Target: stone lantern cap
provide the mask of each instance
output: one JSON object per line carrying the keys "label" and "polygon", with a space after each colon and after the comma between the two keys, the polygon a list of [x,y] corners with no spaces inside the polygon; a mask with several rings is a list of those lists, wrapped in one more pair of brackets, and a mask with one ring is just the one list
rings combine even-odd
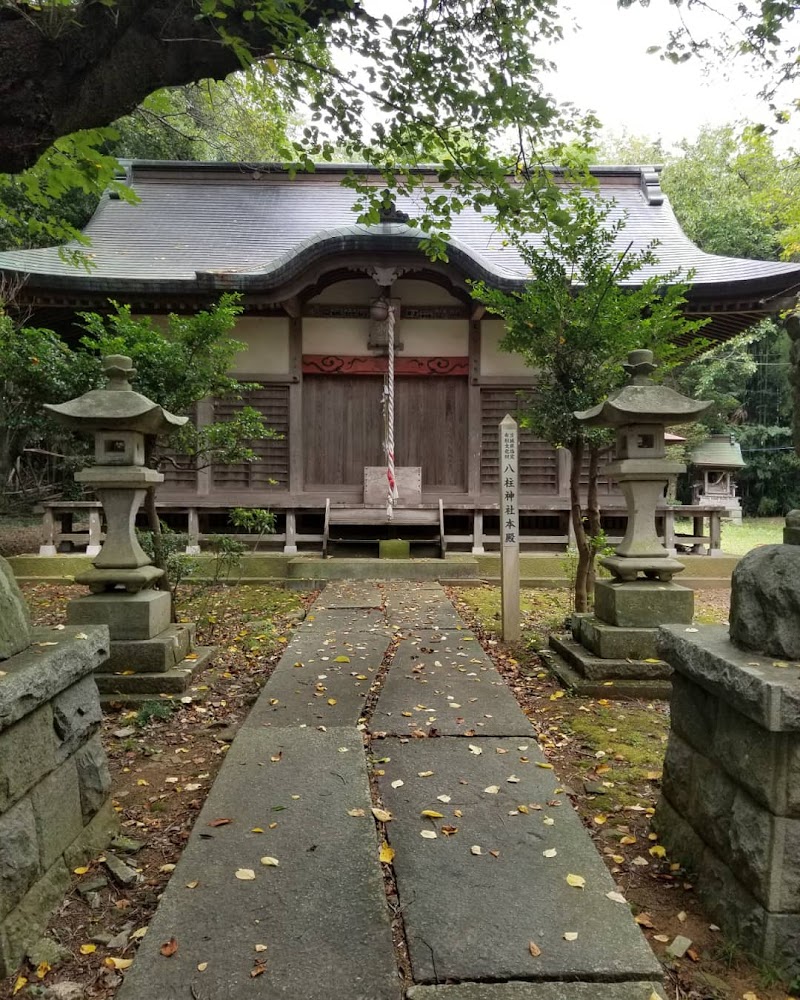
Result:
{"label": "stone lantern cap", "polygon": [[119,354],[103,357],[103,366],[107,381],[107,388],[90,390],[81,396],[61,404],[45,404],[44,408],[61,423],[74,430],[88,432],[103,430],[132,431],[147,435],[156,435],[167,432],[186,423],[189,418],[172,414],[156,403],[132,389],[129,379],[136,375],[131,358]]}
{"label": "stone lantern cap", "polygon": [[666,386],[654,384],[649,377],[657,366],[653,362],[653,353],[648,350],[637,350],[629,353],[627,363],[622,366],[629,375],[629,382],[601,403],[589,409],[575,413],[576,419],[591,427],[618,427],[633,424],[676,424],[692,422],[711,405],[711,401],[697,401]]}
{"label": "stone lantern cap", "polygon": [[713,435],[707,440],[692,449],[689,457],[692,464],[698,467],[713,469],[738,469],[743,468],[747,465],[743,458],[740,445],[735,441],[732,435],[726,434]]}

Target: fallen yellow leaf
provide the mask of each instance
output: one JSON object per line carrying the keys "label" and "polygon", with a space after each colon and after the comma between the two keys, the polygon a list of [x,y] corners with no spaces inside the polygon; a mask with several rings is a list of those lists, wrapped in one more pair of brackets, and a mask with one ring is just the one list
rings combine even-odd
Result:
{"label": "fallen yellow leaf", "polygon": [[45,961],[41,961],[38,965],[36,969],[36,977],[40,980],[44,979],[47,974],[51,969],[51,965]]}
{"label": "fallen yellow leaf", "polygon": [[337,703],[337,699],[333,698],[328,698],[327,702],[329,706],[335,706]]}
{"label": "fallen yellow leaf", "polygon": [[664,858],[666,855],[666,849],[661,845],[656,845],[649,849],[650,855],[659,858]]}
{"label": "fallen yellow leaf", "polygon": [[208,962],[202,962],[197,965],[197,970],[200,972],[205,972],[208,967]]}
{"label": "fallen yellow leaf", "polygon": [[342,655],[335,657],[334,662],[341,663],[349,663],[351,662],[349,657],[345,655]]}
{"label": "fallen yellow leaf", "polygon": [[265,866],[270,867],[279,867],[279,862],[276,858],[269,856],[265,856],[260,859],[260,863]]}
{"label": "fallen yellow leaf", "polygon": [[376,807],[372,807],[373,816],[380,822],[388,822],[392,820],[392,814],[388,811],[384,809]]}
{"label": "fallen yellow leaf", "polygon": [[27,985],[28,981],[26,977],[19,975],[14,984],[12,995],[15,995]]}
{"label": "fallen yellow leaf", "polygon": [[74,874],[81,876],[85,874],[90,870],[88,866],[81,866],[73,869]]}
{"label": "fallen yellow leaf", "polygon": [[565,877],[567,882],[570,886],[583,889],[586,885],[585,878],[579,875],[569,874]]}
{"label": "fallen yellow leaf", "polygon": [[603,814],[599,814],[593,817],[593,822],[597,825],[604,825],[607,821],[607,816]]}
{"label": "fallen yellow leaf", "polygon": [[97,945],[92,943],[88,943],[80,945],[79,950],[80,954],[84,955],[88,955],[93,953],[96,951]]}
{"label": "fallen yellow leaf", "polygon": [[420,815],[425,818],[436,819],[444,818],[443,814],[439,812],[432,810],[423,810]]}
{"label": "fallen yellow leaf", "polygon": [[235,877],[240,880],[255,880],[256,876],[254,870],[241,868],[235,872]]}
{"label": "fallen yellow leaf", "polygon": [[381,846],[379,856],[380,863],[391,864],[395,855],[395,851],[388,843],[384,841]]}
{"label": "fallen yellow leaf", "polygon": [[103,963],[106,967],[117,970],[124,970],[129,968],[133,963],[133,959],[126,959],[110,956],[105,958]]}
{"label": "fallen yellow leaf", "polygon": [[536,766],[543,769],[553,769],[553,765],[550,763],[537,761]]}

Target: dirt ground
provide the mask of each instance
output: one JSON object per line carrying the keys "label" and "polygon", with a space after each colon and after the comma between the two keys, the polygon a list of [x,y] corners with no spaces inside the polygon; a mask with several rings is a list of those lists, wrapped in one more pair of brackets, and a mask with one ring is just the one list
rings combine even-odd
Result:
{"label": "dirt ground", "polygon": [[[221,647],[214,665],[199,676],[186,701],[175,708],[157,700],[133,712],[122,709],[106,715],[103,733],[112,768],[114,803],[120,817],[122,838],[113,848],[142,878],[126,888],[111,878],[100,857],[75,872],[72,888],[50,925],[48,935],[62,948],[62,959],[25,965],[16,976],[0,984],[0,997],[35,997],[56,983],[53,1000],[113,998],[181,852],[199,810],[237,730],[281,654],[292,627],[314,597],[261,586],[193,590],[181,606],[181,616],[198,621],[198,642]],[[651,944],[668,969],[668,996],[679,1000],[785,1000],[793,993],[772,968],[748,961],[743,946],[727,941],[704,915],[693,893],[693,875],[664,857],[649,823],[658,795],[669,722],[666,702],[618,702],[570,697],[543,670],[535,651],[570,612],[567,593],[557,590],[524,592],[525,642],[511,648],[496,637],[500,596],[494,587],[450,591],[461,612],[474,627],[528,715],[565,791],[579,812]],[[23,588],[36,623],[55,624],[64,619],[64,603],[81,588],[38,584]],[[710,591],[698,594],[697,620],[722,622],[727,616],[728,592]],[[665,948],[680,933],[694,942],[685,959],[667,962]],[[68,982],[80,991],[69,995]]]}

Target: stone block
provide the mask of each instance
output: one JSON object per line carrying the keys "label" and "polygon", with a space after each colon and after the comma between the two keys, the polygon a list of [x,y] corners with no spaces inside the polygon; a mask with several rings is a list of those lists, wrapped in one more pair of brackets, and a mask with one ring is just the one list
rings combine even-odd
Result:
{"label": "stone block", "polygon": [[79,835],[64,851],[64,860],[69,870],[81,866],[104,850],[119,830],[119,817],[114,809],[112,800],[108,798],[96,814],[83,829]]}
{"label": "stone block", "polygon": [[75,758],[70,758],[38,784],[31,794],[39,843],[41,868],[47,869],[61,856],[64,850],[80,833],[84,825],[83,821],[77,769]]}
{"label": "stone block", "polygon": [[595,584],[595,614],[601,621],[611,625],[636,628],[655,628],[668,623],[691,623],[694,610],[694,594],[691,589],[677,584],[646,580],[622,583],[616,581],[602,580]]}
{"label": "stone block", "polygon": [[695,754],[691,747],[672,731],[670,733],[663,768],[662,787],[664,795],[673,802],[691,803],[693,787],[693,763]]}
{"label": "stone block", "polygon": [[741,558],[733,573],[730,619],[730,638],[738,646],[784,659],[800,659],[800,545],[767,545],[755,548]]}
{"label": "stone block", "polygon": [[[692,785],[691,796],[683,813],[707,843],[724,856],[728,849],[729,830],[731,813],[737,796],[738,787],[726,774],[723,770],[703,755],[689,749],[692,758],[691,775]],[[685,800],[670,796],[673,802],[683,805]]]}
{"label": "stone block", "polygon": [[4,558],[0,557],[0,661],[5,660],[25,649],[31,642],[31,628],[28,612],[22,595],[11,568]]}
{"label": "stone block", "polygon": [[0,685],[0,733],[31,713],[82,678],[90,674],[107,656],[109,640],[107,628],[96,626],[83,629],[75,627],[56,628],[38,628],[33,630],[34,645],[3,663],[5,674]]}
{"label": "stone block", "polygon": [[54,732],[52,711],[49,704],[45,704],[29,714],[12,726],[0,733],[0,812],[4,811],[57,766],[58,741]]}
{"label": "stone block", "polygon": [[0,979],[13,973],[23,958],[28,947],[40,940],[52,913],[62,901],[69,885],[69,873],[62,859],[58,859],[32,887],[17,907],[8,914],[0,924]]}
{"label": "stone block", "polygon": [[83,823],[88,823],[103,805],[108,797],[111,785],[111,780],[106,753],[102,745],[99,734],[75,755],[77,770]]}
{"label": "stone block", "polygon": [[730,640],[727,629],[723,626],[700,626],[690,632],[682,625],[666,625],[659,630],[659,649],[662,656],[678,671],[768,731],[800,733],[800,687],[795,672],[775,664],[774,658],[739,649]]}
{"label": "stone block", "polygon": [[0,817],[0,920],[6,916],[22,899],[39,874],[39,854],[33,810],[29,799],[23,799]]}
{"label": "stone block", "polygon": [[117,641],[150,639],[170,626],[171,602],[170,594],[164,591],[146,590],[133,594],[114,592],[87,595],[67,603],[67,619],[70,624],[77,625],[99,624],[108,626],[111,640]]}
{"label": "stone block", "polygon": [[102,715],[96,683],[92,676],[84,678],[64,691],[55,698],[52,704],[54,732],[59,742],[57,753],[59,763],[70,756],[89,740],[98,729],[102,721]]}
{"label": "stone block", "polygon": [[590,614],[573,615],[573,631],[582,645],[601,658],[643,660],[658,658],[657,649],[658,630],[654,628],[623,628],[607,624]]}
{"label": "stone block", "polygon": [[[800,738],[786,733],[770,733],[733,708],[704,693],[696,684],[691,687],[719,705],[716,725],[708,730],[713,736],[706,750],[738,784],[745,788],[756,801],[777,815],[800,815],[800,795],[792,812],[789,799],[792,793],[789,763],[790,748],[793,743],[800,747]],[[673,706],[673,726],[683,717],[683,710]]]}
{"label": "stone block", "polygon": [[708,750],[710,741],[716,730],[717,716],[720,704],[718,699],[676,671],[672,677],[673,686],[670,707],[670,720],[672,729],[694,748],[701,751]]}
{"label": "stone block", "polygon": [[109,657],[100,669],[105,673],[113,673],[132,670],[138,673],[151,673],[164,672],[173,668],[180,663],[193,647],[195,628],[194,624],[173,624],[152,639],[115,641],[111,645]]}

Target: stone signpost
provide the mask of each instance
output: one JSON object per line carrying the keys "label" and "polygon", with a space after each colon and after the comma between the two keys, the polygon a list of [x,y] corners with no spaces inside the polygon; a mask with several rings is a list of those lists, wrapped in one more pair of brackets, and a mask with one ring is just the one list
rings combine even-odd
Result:
{"label": "stone signpost", "polygon": [[499,501],[501,556],[502,628],[502,637],[507,641],[517,641],[520,637],[520,574],[519,549],[519,443],[517,422],[507,414],[500,424],[499,464],[500,472],[500,492]]}

